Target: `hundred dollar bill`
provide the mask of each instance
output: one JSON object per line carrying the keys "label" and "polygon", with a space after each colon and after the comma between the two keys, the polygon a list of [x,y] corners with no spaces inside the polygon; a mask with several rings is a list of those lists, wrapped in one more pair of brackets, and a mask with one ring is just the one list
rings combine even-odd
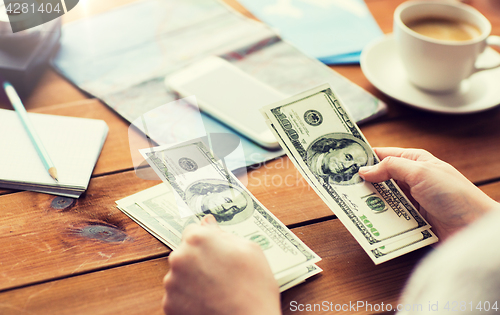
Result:
{"label": "hundred dollar bill", "polygon": [[[173,147],[165,146],[141,150],[142,154],[155,171],[170,189],[166,194],[159,191],[151,192],[148,198],[135,199],[135,204],[147,212],[157,225],[168,229],[175,239],[168,242],[175,243],[179,240],[183,230],[190,223],[199,221],[204,215],[213,214],[222,229],[258,243],[262,249],[278,282],[282,280],[288,283],[292,280],[309,276],[322,270],[313,264],[322,259],[312,251],[256,199],[220,161],[216,159],[202,141],[194,141]],[[191,215],[185,215],[189,210]]]}
{"label": "hundred dollar bill", "polygon": [[[117,207],[142,227],[172,249],[176,249],[181,244],[181,235],[184,228],[187,224],[186,219],[181,218],[178,212],[176,202],[169,184],[163,183],[124,198],[120,200],[116,201]],[[198,220],[192,220],[192,222],[198,222]],[[150,203],[151,207],[146,206]]]}
{"label": "hundred dollar bill", "polygon": [[[163,183],[124,198],[115,202],[118,208],[147,231],[169,247],[174,250],[181,244],[181,237],[179,236],[187,225],[198,221],[198,217],[181,218],[178,212],[176,203],[171,186],[167,183]],[[294,268],[275,274],[275,277],[280,288],[280,293],[304,281],[310,277],[322,271],[322,269],[313,264],[305,266],[301,266]],[[257,241],[263,239],[254,239]]]}
{"label": "hundred dollar bill", "polygon": [[380,183],[368,183],[363,181],[357,173],[361,166],[377,164],[378,159],[360,130],[327,84],[326,84],[282,101],[266,106],[261,110],[269,126],[292,161],[311,186],[341,221],[376,264],[398,256],[415,249],[436,242],[437,238],[430,230],[430,226],[406,197],[393,180]]}

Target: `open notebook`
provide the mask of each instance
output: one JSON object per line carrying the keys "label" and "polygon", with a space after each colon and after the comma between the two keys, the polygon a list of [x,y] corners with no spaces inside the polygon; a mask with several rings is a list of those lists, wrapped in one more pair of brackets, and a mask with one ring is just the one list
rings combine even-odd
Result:
{"label": "open notebook", "polygon": [[0,187],[13,189],[28,190],[77,198],[85,191],[108,132],[108,127],[104,121],[100,120],[31,113],[27,113],[54,164],[58,171],[59,183],[50,177],[20,121],[15,111],[0,109]]}

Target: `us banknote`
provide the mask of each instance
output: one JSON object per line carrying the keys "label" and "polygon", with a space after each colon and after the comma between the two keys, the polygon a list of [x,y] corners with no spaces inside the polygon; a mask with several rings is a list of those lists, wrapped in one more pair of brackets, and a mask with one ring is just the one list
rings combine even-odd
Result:
{"label": "us banknote", "polygon": [[182,232],[188,224],[199,222],[203,216],[210,214],[214,216],[223,230],[243,237],[260,245],[282,290],[286,289],[321,271],[321,269],[314,264],[322,259],[312,251],[256,199],[220,161],[216,159],[202,141],[194,141],[173,147],[161,147],[145,149],[141,152],[164,183],[118,201],[117,205],[125,213],[173,249],[178,247],[181,240]]}
{"label": "us banknote", "polygon": [[[124,198],[115,202],[118,208],[147,231],[172,249],[176,249],[181,243],[181,235],[184,228],[191,223],[198,223],[197,217],[189,217],[181,218],[177,210],[177,205],[171,187],[168,183],[163,183]],[[298,284],[304,281],[308,278],[322,271],[322,269],[313,264],[305,266],[300,266],[279,274],[275,274],[281,292]],[[255,241],[262,240],[262,238],[254,238]]]}
{"label": "us banknote", "polygon": [[359,167],[380,162],[361,132],[330,87],[326,84],[279,102],[266,106],[261,110],[269,126],[292,161],[311,186],[341,221],[372,259],[377,264],[437,241],[437,237],[430,231],[431,227],[406,197],[393,180],[380,183],[368,183],[363,181],[358,174]]}

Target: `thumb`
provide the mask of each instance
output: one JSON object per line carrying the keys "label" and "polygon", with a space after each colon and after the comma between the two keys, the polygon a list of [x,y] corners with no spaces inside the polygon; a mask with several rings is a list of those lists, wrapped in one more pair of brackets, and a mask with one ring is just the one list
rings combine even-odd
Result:
{"label": "thumb", "polygon": [[391,179],[391,178],[400,181],[404,182],[411,186],[412,183],[407,183],[406,179],[416,168],[416,161],[410,160],[405,158],[390,156],[385,158],[379,163],[375,165],[362,167],[359,170],[359,175],[365,180],[371,182],[382,182]]}
{"label": "thumb", "polygon": [[218,224],[215,218],[212,214],[207,214],[209,215],[204,216],[201,221],[201,225],[204,226],[210,226],[212,225],[218,227]]}

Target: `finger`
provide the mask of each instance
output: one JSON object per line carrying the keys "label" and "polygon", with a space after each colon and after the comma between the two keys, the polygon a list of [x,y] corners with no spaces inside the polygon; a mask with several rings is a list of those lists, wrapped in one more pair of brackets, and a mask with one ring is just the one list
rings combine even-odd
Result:
{"label": "finger", "polygon": [[182,232],[182,238],[183,238],[187,235],[194,233],[200,229],[200,224],[196,223],[191,223],[187,225]]}
{"label": "finger", "polygon": [[163,282],[162,280],[163,286],[165,289],[167,285],[167,284],[170,280],[171,276],[171,272],[170,269],[164,277],[163,278]]}
{"label": "finger", "polygon": [[200,226],[215,226],[219,228],[220,229],[217,222],[215,218],[212,214],[207,214],[209,215],[205,215],[201,220],[199,225],[194,223],[187,225],[183,232],[183,236],[190,234],[194,232],[195,233],[200,231]]}
{"label": "finger", "polygon": [[379,158],[381,160],[389,156],[393,156],[400,157],[406,149],[397,147],[374,147],[373,149],[376,154]]}
{"label": "finger", "polygon": [[204,216],[201,221],[201,225],[203,226],[207,226],[213,225],[218,226],[218,224],[215,218],[212,214],[207,214],[209,215]]}
{"label": "finger", "polygon": [[191,224],[187,226],[184,230],[182,234],[182,241],[191,246],[199,246],[207,242],[211,242],[213,238],[217,236],[224,231],[220,228],[215,219],[212,215],[208,215],[203,217],[200,224]]}
{"label": "finger", "polygon": [[168,302],[167,295],[165,292],[162,299],[162,306],[164,313],[168,315]]}
{"label": "finger", "polygon": [[411,190],[409,185],[406,183],[402,181],[396,181],[396,184],[400,187],[403,192],[414,206],[416,206],[417,210],[419,207],[419,203],[415,200],[411,194]]}
{"label": "finger", "polygon": [[409,182],[410,175],[416,170],[418,166],[418,162],[404,158],[392,156],[387,156],[389,157],[384,158],[380,163],[373,166],[367,166],[360,168],[359,175],[365,180],[371,182],[382,182],[387,180],[392,179],[398,180],[408,184],[411,188],[415,183]]}
{"label": "finger", "polygon": [[380,160],[382,160],[390,156],[400,157],[416,161],[419,160],[428,160],[435,157],[427,151],[420,149],[405,148],[393,147],[378,147],[373,149],[376,153]]}

